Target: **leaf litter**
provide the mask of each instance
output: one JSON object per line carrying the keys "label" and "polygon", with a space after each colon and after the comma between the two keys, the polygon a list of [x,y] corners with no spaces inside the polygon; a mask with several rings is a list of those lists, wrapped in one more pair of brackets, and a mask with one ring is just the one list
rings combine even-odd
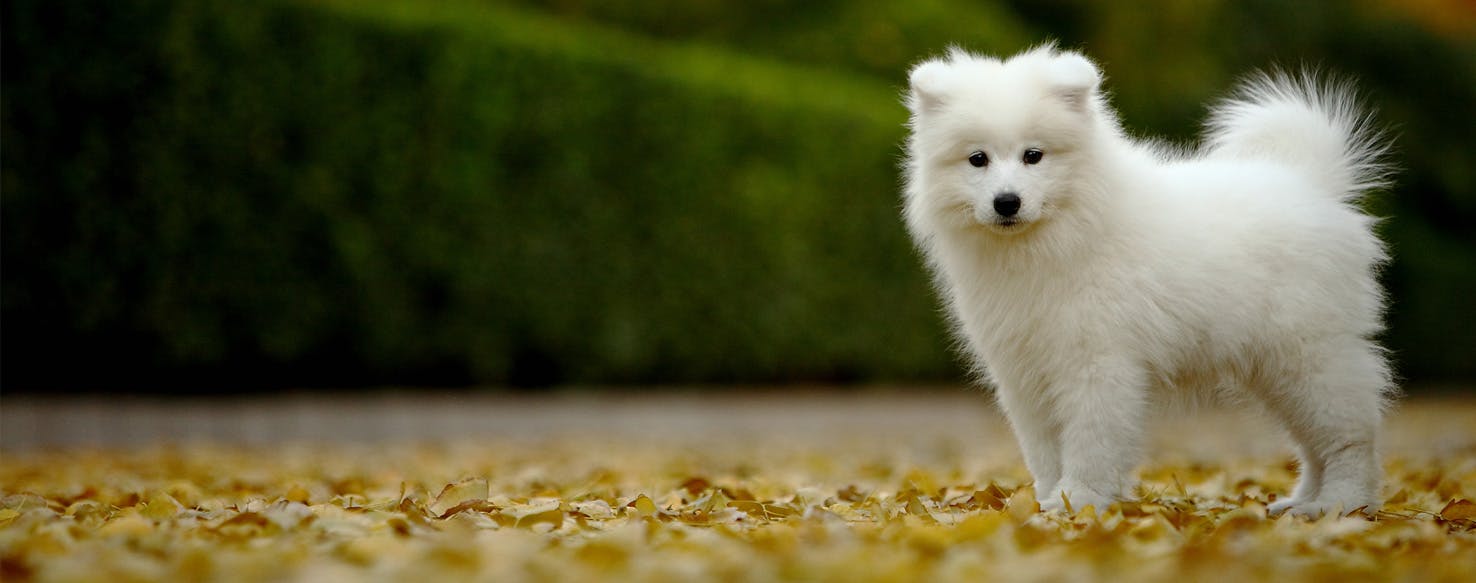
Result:
{"label": "leaf litter", "polygon": [[[541,440],[459,440],[436,443],[238,447],[207,445],[6,453],[0,467],[0,580],[85,581],[104,573],[137,580],[475,579],[492,581],[729,579],[733,580],[968,581],[991,579],[1262,580],[1339,579],[1476,581],[1476,431],[1468,427],[1432,450],[1405,447],[1386,456],[1385,507],[1372,518],[1332,515],[1313,520],[1267,516],[1266,507],[1294,484],[1295,473],[1283,454],[1153,460],[1141,470],[1137,499],[1103,508],[1073,508],[1071,513],[1043,513],[1008,435],[980,444],[867,440],[863,432],[810,441],[780,434],[615,440],[571,432]],[[1432,420],[1470,419],[1476,403],[1417,413]]]}

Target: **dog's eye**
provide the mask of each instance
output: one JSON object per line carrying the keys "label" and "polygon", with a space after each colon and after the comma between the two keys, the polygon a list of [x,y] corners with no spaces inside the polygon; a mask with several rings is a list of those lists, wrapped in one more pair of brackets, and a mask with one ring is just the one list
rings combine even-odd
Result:
{"label": "dog's eye", "polygon": [[968,160],[971,165],[975,167],[983,167],[987,165],[989,161],[987,155],[981,151],[975,151],[969,156]]}
{"label": "dog's eye", "polygon": [[1023,154],[1023,162],[1026,164],[1031,165],[1039,163],[1042,159],[1044,154],[1041,150],[1034,148],[1028,148]]}

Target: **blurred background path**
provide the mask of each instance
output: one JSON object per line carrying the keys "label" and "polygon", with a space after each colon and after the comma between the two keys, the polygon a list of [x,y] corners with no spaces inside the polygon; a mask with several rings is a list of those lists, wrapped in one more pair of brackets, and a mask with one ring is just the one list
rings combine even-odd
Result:
{"label": "blurred background path", "polygon": [[60,446],[131,446],[178,442],[204,441],[234,444],[270,444],[290,441],[355,442],[438,440],[474,437],[533,439],[553,436],[586,435],[723,439],[759,435],[820,438],[833,434],[946,433],[984,438],[1000,431],[1000,422],[983,393],[961,388],[856,392],[815,388],[794,390],[641,392],[596,390],[533,395],[493,393],[403,391],[360,394],[305,393],[293,395],[198,398],[6,397],[0,400],[0,448],[13,449]]}
{"label": "blurred background path", "polygon": [[[263,447],[288,443],[370,444],[484,440],[538,442],[586,438],[647,444],[672,444],[698,448],[713,444],[815,444],[816,449],[833,450],[849,442],[858,447],[901,448],[965,447],[992,458],[1018,455],[1007,426],[983,392],[959,387],[887,388],[861,390],[819,387],[643,391],[589,390],[540,394],[441,392],[396,392],[200,398],[6,397],[0,400],[0,452],[75,447],[121,448],[202,442]],[[1189,415],[1168,415],[1153,424],[1153,454],[1223,462],[1226,456],[1290,456],[1278,430],[1255,416],[1235,411],[1205,411]],[[1476,454],[1476,399],[1452,393],[1406,399],[1390,416],[1383,445],[1386,452],[1418,458],[1423,455]]]}

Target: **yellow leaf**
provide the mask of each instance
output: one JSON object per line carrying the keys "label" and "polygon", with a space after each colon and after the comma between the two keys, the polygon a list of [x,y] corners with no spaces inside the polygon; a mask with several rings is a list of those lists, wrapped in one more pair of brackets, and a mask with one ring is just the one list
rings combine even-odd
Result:
{"label": "yellow leaf", "polygon": [[99,529],[100,534],[107,536],[140,536],[152,532],[155,527],[152,521],[134,512],[129,512],[109,522]]}
{"label": "yellow leaf", "polygon": [[[435,518],[445,519],[464,512],[492,512],[498,510],[497,506],[485,500],[479,499],[473,499],[458,504],[446,510]],[[414,513],[407,513],[407,516],[414,516]]]}
{"label": "yellow leaf", "polygon": [[625,506],[635,509],[637,517],[648,517],[652,516],[657,512],[657,508],[654,502],[645,494],[641,494]]}
{"label": "yellow leaf", "polygon": [[296,527],[315,516],[312,510],[303,503],[281,500],[273,504],[262,511],[262,516],[283,530]]}
{"label": "yellow leaf", "polygon": [[503,515],[514,517],[514,526],[529,528],[539,524],[549,524],[556,528],[562,524],[565,514],[555,503],[552,507],[538,507],[547,509],[539,511],[532,507],[522,512],[509,515],[508,510],[504,510]]}
{"label": "yellow leaf", "polygon": [[961,540],[966,540],[982,538],[994,533],[1005,523],[1004,515],[1000,513],[983,513],[970,516],[959,523],[955,530],[955,535]]}
{"label": "yellow leaf", "polygon": [[608,503],[602,500],[595,500],[586,502],[575,502],[570,505],[572,511],[589,518],[602,520],[614,517],[614,512]]}
{"label": "yellow leaf", "polygon": [[898,494],[896,501],[902,506],[906,513],[927,520],[931,520],[934,518],[924,504],[924,500],[927,497],[915,489],[909,489]]}
{"label": "yellow leaf", "polygon": [[293,485],[288,491],[284,498],[290,502],[309,503],[310,499],[310,494],[308,490],[299,485]]}
{"label": "yellow leaf", "polygon": [[997,484],[991,481],[984,490],[975,491],[970,500],[974,503],[978,504],[983,507],[993,510],[999,510],[1004,508],[1009,495],[1002,490]]}
{"label": "yellow leaf", "polygon": [[692,477],[683,482],[682,487],[689,495],[696,496],[711,488],[711,484],[709,480],[701,477]]}
{"label": "yellow leaf", "polygon": [[390,554],[400,545],[392,536],[384,535],[359,537],[346,541],[338,547],[338,552],[342,558],[352,563],[362,565],[371,565],[385,556]]}
{"label": "yellow leaf", "polygon": [[1449,520],[1476,520],[1476,503],[1463,499],[1453,499],[1441,510],[1439,514],[1442,519]]}
{"label": "yellow leaf", "polygon": [[148,500],[139,510],[140,514],[147,518],[158,521],[171,519],[178,515],[183,509],[182,505],[171,496],[167,494],[157,494]]}
{"label": "yellow leaf", "polygon": [[1032,488],[1026,487],[1020,487],[1009,497],[1008,511],[1011,517],[1017,523],[1023,523],[1038,513],[1040,509]]}
{"label": "yellow leaf", "polygon": [[470,500],[484,500],[488,498],[489,486],[486,478],[471,478],[453,484],[449,484],[443,488],[429,508],[434,515],[441,516],[448,510]]}
{"label": "yellow leaf", "polygon": [[912,468],[903,478],[903,482],[924,493],[935,493],[939,489],[935,480],[930,473],[920,468]]}
{"label": "yellow leaf", "polygon": [[692,509],[708,513],[716,512],[725,509],[732,500],[725,495],[721,489],[712,490],[702,497],[694,501],[691,505]]}
{"label": "yellow leaf", "polygon": [[911,547],[925,556],[939,556],[950,547],[951,541],[946,531],[938,527],[919,527],[910,530],[907,540]]}
{"label": "yellow leaf", "polygon": [[850,503],[860,502],[866,499],[867,495],[857,489],[855,485],[849,485],[845,488],[837,491],[836,496],[839,500]]}

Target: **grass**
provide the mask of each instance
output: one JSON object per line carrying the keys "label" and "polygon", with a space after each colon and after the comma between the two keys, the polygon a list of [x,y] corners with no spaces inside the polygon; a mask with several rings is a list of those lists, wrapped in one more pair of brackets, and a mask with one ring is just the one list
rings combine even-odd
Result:
{"label": "grass", "polygon": [[[1330,516],[1317,520],[1266,516],[1265,506],[1293,485],[1295,471],[1275,434],[1241,416],[1217,413],[1167,421],[1156,429],[1152,458],[1141,470],[1140,500],[1068,515],[1041,514],[1006,427],[977,394],[920,392],[853,395],[591,395],[545,399],[404,397],[204,405],[211,412],[171,404],[91,409],[95,425],[133,418],[91,436],[106,441],[114,428],[139,444],[45,446],[19,438],[21,429],[51,422],[52,439],[84,420],[75,403],[51,408],[13,399],[6,402],[7,447],[0,472],[0,577],[7,581],[128,580],[786,580],[897,581],[1122,579],[1129,580],[1471,580],[1476,571],[1476,401],[1412,401],[1390,418],[1385,443],[1386,507],[1373,519]],[[192,415],[209,424],[249,428],[225,441],[156,443],[138,428],[185,427]]]}

